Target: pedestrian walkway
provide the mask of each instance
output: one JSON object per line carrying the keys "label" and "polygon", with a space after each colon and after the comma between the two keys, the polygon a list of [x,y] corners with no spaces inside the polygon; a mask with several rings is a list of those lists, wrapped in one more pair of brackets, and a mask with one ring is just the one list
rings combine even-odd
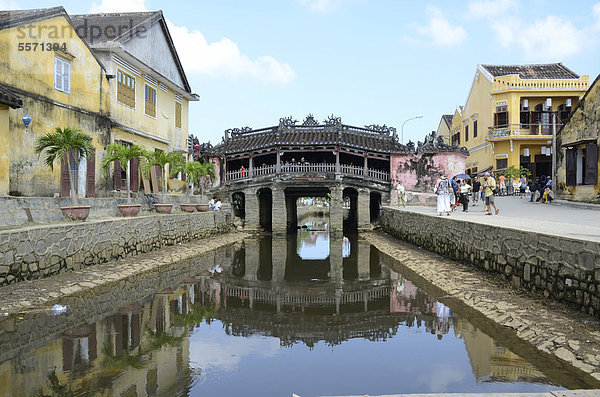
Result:
{"label": "pedestrian walkway", "polygon": [[[499,215],[488,216],[482,211],[484,207],[480,202],[476,207],[470,204],[468,212],[462,212],[461,206],[457,208],[450,217],[457,219],[522,230],[592,241],[600,242],[600,213],[595,210],[555,204],[532,203],[527,199],[521,199],[517,196],[495,197],[496,205],[500,211]],[[404,210],[437,216],[436,207],[410,206],[402,209]]]}

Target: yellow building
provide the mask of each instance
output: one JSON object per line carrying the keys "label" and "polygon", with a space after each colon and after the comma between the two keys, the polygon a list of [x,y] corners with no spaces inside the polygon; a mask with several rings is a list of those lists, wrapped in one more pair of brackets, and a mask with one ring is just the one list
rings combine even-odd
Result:
{"label": "yellow building", "polygon": [[550,64],[522,65],[478,65],[466,103],[455,112],[450,130],[452,134],[451,143],[466,147],[470,153],[466,163],[467,173],[473,173],[485,170],[501,170],[511,166],[528,168],[534,177],[543,175],[550,176],[552,171],[552,124],[555,119],[557,131],[585,93],[589,85],[589,77],[578,75],[560,63]]}
{"label": "yellow building", "polygon": [[[139,145],[153,151],[179,151],[187,156],[188,120],[189,101],[198,101],[198,96],[193,94],[170,34],[162,11],[145,12],[73,15],[72,20],[78,31],[87,41],[95,54],[105,66],[110,79],[111,92],[110,96],[111,142]],[[113,176],[113,187],[117,190],[125,186],[125,174],[116,162],[116,171]],[[139,178],[135,165],[131,174],[132,190],[137,190]]]}
{"label": "yellow building", "polygon": [[[161,11],[137,13],[97,14],[69,16],[62,6],[56,8],[14,11],[0,11],[0,85],[23,101],[20,108],[9,108],[5,100],[0,106],[0,143],[8,142],[0,151],[0,195],[8,194],[10,190],[17,190],[25,195],[51,196],[59,192],[68,197],[69,190],[68,169],[53,173],[33,152],[36,138],[59,127],[76,127],[92,137],[96,152],[94,157],[80,162],[76,180],[79,196],[103,196],[110,190],[119,190],[125,177],[118,163],[113,178],[107,180],[101,175],[99,167],[106,145],[112,142],[141,145],[150,150],[187,152],[188,122],[188,103],[199,99],[191,90]],[[34,163],[22,168],[17,176],[11,165],[30,161]],[[140,185],[138,172],[131,172],[133,191]],[[31,123],[27,128],[21,119],[26,116],[31,118]]]}
{"label": "yellow building", "polygon": [[[93,145],[100,152],[108,142],[110,129],[108,114],[109,108],[110,86],[105,69],[86,43],[77,33],[64,8],[57,7],[48,9],[0,12],[0,84],[22,100],[22,107],[0,110],[0,186],[0,194],[5,195],[11,190],[17,190],[26,195],[50,196],[59,191],[61,174],[69,171],[53,172],[38,159],[33,150],[37,138],[59,127],[78,127],[93,138]],[[78,174],[78,185],[85,187],[79,191],[85,196],[87,185],[94,187],[100,176],[93,159],[81,162]],[[26,166],[19,172],[10,166],[20,162],[32,162],[32,166]],[[26,128],[23,117],[31,118],[31,123]],[[69,185],[67,173],[67,194]],[[93,188],[86,193],[93,193]]]}
{"label": "yellow building", "polygon": [[600,74],[593,83],[574,111],[567,123],[557,132],[557,172],[554,187],[558,197],[569,200],[596,203],[600,203],[600,160],[598,154],[598,147],[600,143],[600,100]]}
{"label": "yellow building", "polygon": [[444,144],[451,144],[450,136],[451,138],[451,132],[452,125],[453,115],[442,115],[441,119],[436,132],[436,137],[442,137]]}

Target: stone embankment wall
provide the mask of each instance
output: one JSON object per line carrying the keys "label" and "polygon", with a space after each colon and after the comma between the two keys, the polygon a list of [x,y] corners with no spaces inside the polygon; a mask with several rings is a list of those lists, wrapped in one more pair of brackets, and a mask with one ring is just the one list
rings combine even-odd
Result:
{"label": "stone embankment wall", "polygon": [[202,213],[139,216],[134,218],[118,218],[72,223],[26,227],[13,230],[0,231],[0,286],[20,281],[41,278],[67,271],[132,256],[161,248],[229,231],[231,227],[231,217],[229,212],[208,212]]}
{"label": "stone embankment wall", "polygon": [[[0,227],[23,225],[29,223],[51,223],[64,221],[60,207],[71,205],[71,198],[31,197],[20,197],[0,196]],[[89,219],[95,219],[111,217],[120,217],[117,205],[126,203],[126,198],[118,198],[80,198],[77,203],[91,206]],[[201,204],[201,196],[191,195],[193,196],[168,194],[165,197],[165,202],[174,204],[173,212],[180,211],[179,204],[186,203]],[[132,203],[142,204],[142,212],[147,212],[154,208],[152,202],[159,202],[159,195],[140,196],[132,198]]]}
{"label": "stone embankment wall", "polygon": [[566,303],[586,313],[600,317],[600,243],[519,230],[399,210],[385,207],[380,218],[383,230],[399,239],[439,254],[501,275],[515,286],[523,288]]}

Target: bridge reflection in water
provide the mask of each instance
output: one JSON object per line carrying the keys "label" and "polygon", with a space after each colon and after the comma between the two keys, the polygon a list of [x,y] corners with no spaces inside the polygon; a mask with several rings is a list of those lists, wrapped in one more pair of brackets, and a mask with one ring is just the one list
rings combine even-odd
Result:
{"label": "bridge reflection in water", "polygon": [[251,239],[213,253],[209,259],[216,265],[210,271],[188,276],[182,284],[161,290],[129,304],[113,307],[110,298],[98,318],[80,318],[74,312],[62,321],[72,322],[71,328],[57,335],[38,330],[18,349],[0,350],[0,396],[27,395],[114,395],[118,396],[199,395],[284,395],[294,391],[302,395],[360,393],[455,391],[540,391],[561,386],[586,387],[580,379],[547,377],[543,358],[538,358],[534,366],[485,333],[388,266],[375,248],[353,236],[331,239],[319,220],[310,220],[307,228],[285,239]]}

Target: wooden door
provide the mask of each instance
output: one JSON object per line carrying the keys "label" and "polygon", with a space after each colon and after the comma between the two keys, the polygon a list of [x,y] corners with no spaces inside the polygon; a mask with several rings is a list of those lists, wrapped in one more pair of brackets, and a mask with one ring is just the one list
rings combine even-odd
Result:
{"label": "wooden door", "polygon": [[130,169],[130,187],[131,191],[136,192],[140,191],[139,190],[139,174],[138,159],[136,158],[132,158],[129,165]]}
{"label": "wooden door", "polygon": [[95,197],[95,157],[96,153],[95,149],[92,149],[92,153],[87,159],[86,182],[86,197]]}
{"label": "wooden door", "polygon": [[584,165],[585,169],[585,179],[584,183],[587,185],[595,185],[598,180],[598,145],[594,143],[590,143],[586,145],[586,164]]}
{"label": "wooden door", "polygon": [[121,190],[121,174],[122,172],[121,165],[119,161],[115,161],[114,164],[114,174],[113,176],[114,190]]}
{"label": "wooden door", "polygon": [[566,150],[566,186],[576,186],[577,182],[576,178],[577,172],[577,150],[573,148]]}
{"label": "wooden door", "polygon": [[63,157],[63,160],[61,164],[60,189],[60,197],[70,197],[70,188],[69,169],[67,161],[67,157],[66,153]]}

